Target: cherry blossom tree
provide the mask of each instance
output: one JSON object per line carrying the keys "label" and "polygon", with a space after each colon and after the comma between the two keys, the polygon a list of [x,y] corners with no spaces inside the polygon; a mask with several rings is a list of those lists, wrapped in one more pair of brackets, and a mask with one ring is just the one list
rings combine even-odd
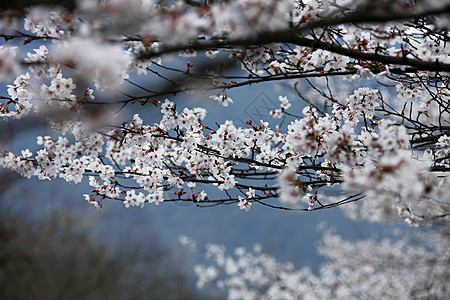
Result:
{"label": "cherry blossom tree", "polygon": [[[98,0],[64,1],[61,6],[2,7],[0,61],[0,78],[6,85],[1,96],[0,117],[11,122],[41,118],[55,131],[53,136],[37,136],[38,149],[31,145],[18,154],[5,150],[0,154],[0,166],[16,171],[23,176],[49,180],[59,177],[70,183],[79,183],[85,178],[93,189],[85,194],[85,200],[100,209],[105,200],[120,200],[126,207],[170,201],[188,201],[200,206],[232,204],[247,212],[254,204],[288,210],[317,210],[341,206],[349,215],[374,220],[394,220],[400,217],[412,224],[423,222],[447,222],[449,214],[450,128],[449,52],[448,39],[450,2],[440,0],[417,1],[273,0],[200,1]],[[230,121],[220,124],[208,121],[206,108],[188,108],[174,102],[174,95],[186,98],[203,97],[229,108],[246,103],[247,99],[232,99],[229,95],[234,88],[258,89],[258,85],[267,82],[289,86],[298,95],[294,98],[279,94],[279,105],[270,111],[271,119],[251,119],[241,126]],[[147,123],[139,113],[143,110],[160,110],[160,119]],[[303,110],[293,109],[297,102],[303,102]]]}

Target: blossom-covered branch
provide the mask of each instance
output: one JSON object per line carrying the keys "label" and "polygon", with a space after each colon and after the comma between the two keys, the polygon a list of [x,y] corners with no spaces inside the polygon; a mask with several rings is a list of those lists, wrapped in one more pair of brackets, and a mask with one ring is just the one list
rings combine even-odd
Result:
{"label": "blossom-covered branch", "polygon": [[[79,183],[85,178],[93,189],[84,196],[92,205],[101,208],[104,199],[122,200],[126,207],[169,201],[188,201],[200,206],[233,204],[245,211],[258,204],[277,209],[314,210],[340,206],[351,216],[377,220],[395,220],[400,217],[411,223],[448,221],[450,181],[450,109],[448,27],[448,4],[440,1],[353,1],[247,0],[207,2],[183,1],[167,4],[146,0],[80,1],[72,9],[38,6],[28,8],[23,23],[10,11],[4,11],[1,20],[3,43],[0,49],[0,80],[7,82],[0,103],[0,117],[5,120],[26,118],[30,114],[45,119],[60,136],[41,136],[36,139],[40,148],[16,152],[4,151],[0,156],[0,165],[28,177],[35,176],[42,180],[60,177],[71,183]],[[266,83],[290,87],[272,100],[276,105],[267,111],[267,119],[253,118],[240,125],[230,120],[220,124],[209,119],[204,107],[182,107],[173,96],[206,98],[230,109],[249,102],[232,93],[238,88],[252,89]],[[143,108],[161,113],[147,125]]]}

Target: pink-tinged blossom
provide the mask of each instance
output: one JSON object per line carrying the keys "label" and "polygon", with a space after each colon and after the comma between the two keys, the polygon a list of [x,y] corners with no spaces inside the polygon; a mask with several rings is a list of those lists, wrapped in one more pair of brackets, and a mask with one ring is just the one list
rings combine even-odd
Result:
{"label": "pink-tinged blossom", "polygon": [[309,201],[308,210],[313,210],[315,202],[314,200],[311,200]]}
{"label": "pink-tinged blossom", "polygon": [[281,105],[280,105],[282,109],[286,110],[290,108],[291,104],[289,103],[289,99],[285,96],[279,96],[279,100],[281,103]]}
{"label": "pink-tinged blossom", "polygon": [[313,210],[314,208],[315,203],[318,202],[318,197],[317,190],[315,193],[311,194],[312,193],[307,193],[302,197],[308,204],[308,210]]}
{"label": "pink-tinged blossom", "polygon": [[138,206],[143,207],[145,203],[146,199],[146,197],[142,192],[136,193],[135,190],[129,190],[125,192],[125,197],[124,204],[126,208],[129,208],[131,206]]}
{"label": "pink-tinged blossom", "polygon": [[101,203],[100,203],[97,201],[95,199],[92,195],[86,194],[83,195],[86,201],[92,205],[90,206],[92,206],[97,209],[100,210],[102,209]]}
{"label": "pink-tinged blossom", "polygon": [[[436,149],[433,154],[434,154],[432,158],[437,159],[436,165],[444,167],[450,167],[450,136],[446,135],[442,135],[444,136],[439,137],[438,142],[434,145],[436,145]],[[428,153],[432,153],[431,149]]]}
{"label": "pink-tinged blossom", "polygon": [[27,52],[27,56],[24,60],[29,63],[44,63],[48,61],[49,57],[49,51],[46,45],[41,45],[38,49],[34,49],[34,53]]}
{"label": "pink-tinged blossom", "polygon": [[32,156],[33,155],[32,152],[29,151],[29,149],[26,149],[21,151],[22,157],[27,158]]}
{"label": "pink-tinged blossom", "polygon": [[270,111],[270,115],[275,118],[281,118],[282,116],[282,112],[290,108],[291,104],[289,102],[288,98],[285,96],[279,96],[279,100],[281,103],[279,108],[272,111]]}
{"label": "pink-tinged blossom", "polygon": [[249,188],[249,189],[246,193],[249,199],[250,198],[254,198],[256,196],[256,192],[255,189],[251,188]]}
{"label": "pink-tinged blossom", "polygon": [[223,183],[219,184],[218,186],[219,190],[226,190],[230,189],[234,187],[236,182],[234,178],[236,177],[234,175],[230,175],[225,173],[225,175],[223,179]]}
{"label": "pink-tinged blossom", "polygon": [[286,149],[292,149],[301,155],[305,155],[312,156],[323,152],[322,143],[326,135],[332,133],[336,128],[337,124],[336,120],[327,114],[323,117],[318,117],[315,109],[308,106],[303,109],[304,118],[296,119],[288,125],[288,131],[283,135],[284,147]]}
{"label": "pink-tinged blossom", "polygon": [[405,86],[401,83],[398,83],[396,86],[397,93],[398,91],[397,97],[403,100],[415,100],[423,98],[424,94],[424,89],[423,85],[420,84],[416,86],[412,87]]}
{"label": "pink-tinged blossom", "polygon": [[130,61],[127,66],[127,70],[131,71],[139,75],[147,75],[147,67],[150,67],[153,63],[162,64],[162,60],[161,57],[157,57],[149,59],[141,59],[135,60],[133,56],[137,56],[148,53],[157,53],[161,44],[157,42],[146,43],[139,41],[128,41],[123,43],[123,47],[127,48],[126,54],[130,57]]}
{"label": "pink-tinged blossom", "polygon": [[252,205],[248,198],[244,198],[240,196],[238,196],[239,201],[238,205],[241,210],[245,210],[247,213],[250,210]]}
{"label": "pink-tinged blossom", "polygon": [[28,73],[18,76],[14,82],[14,86],[12,85],[8,85],[8,93],[11,97],[13,100],[18,99],[28,99],[30,96],[31,83],[30,82],[30,75],[31,74]]}
{"label": "pink-tinged blossom", "polygon": [[229,103],[233,103],[233,100],[225,95],[226,94],[221,94],[223,95],[213,95],[208,98],[210,98],[216,101],[218,101],[218,103],[226,107],[227,107]]}
{"label": "pink-tinged blossom", "polygon": [[204,191],[199,192],[196,196],[197,203],[198,202],[202,202],[202,201],[206,200],[207,197],[207,193]]}
{"label": "pink-tinged blossom", "polygon": [[6,119],[7,118],[13,118],[18,119],[22,117],[27,115],[30,111],[32,105],[30,101],[33,97],[34,93],[30,79],[30,74],[26,73],[18,76],[14,82],[14,85],[7,85],[7,91],[13,101],[12,102],[0,103],[0,118]]}
{"label": "pink-tinged blossom", "polygon": [[333,113],[341,120],[345,122],[350,122],[355,124],[359,122],[362,115],[368,119],[372,119],[374,115],[375,108],[379,106],[376,100],[377,100],[378,96],[377,97],[378,90],[371,89],[367,88],[360,88],[355,90],[353,94],[345,100],[345,105],[343,106],[337,103],[333,104]]}
{"label": "pink-tinged blossom", "polygon": [[[34,6],[36,7],[31,7],[28,11],[24,21],[24,29],[40,37],[60,38],[65,35],[64,27],[70,26],[75,24],[67,24],[62,16],[64,12],[60,11],[50,10],[49,8],[42,6]],[[71,23],[74,20],[70,20]]]}
{"label": "pink-tinged blossom", "polygon": [[62,77],[62,73],[59,73],[56,77],[56,78],[51,81],[51,86],[47,89],[52,92],[61,99],[63,99],[70,98],[73,90],[77,87],[76,86],[73,82],[72,78],[64,78]]}
{"label": "pink-tinged blossom", "polygon": [[63,167],[60,172],[59,176],[64,179],[69,183],[78,183],[82,181],[84,173],[86,168],[86,164],[83,160],[79,159],[75,159],[68,167]]}
{"label": "pink-tinged blossom", "polygon": [[272,117],[274,118],[278,118],[278,119],[282,117],[282,109],[276,109],[274,110],[269,112]]}
{"label": "pink-tinged blossom", "polygon": [[4,168],[12,170],[24,177],[30,178],[34,175],[35,171],[32,160],[25,157],[17,156],[10,152],[5,152],[0,154],[0,166]]}
{"label": "pink-tinged blossom", "polygon": [[155,205],[159,205],[160,203],[164,201],[163,194],[163,193],[162,189],[158,188],[154,193],[151,193],[146,196],[146,200],[150,203],[154,203]]}
{"label": "pink-tinged blossom", "polygon": [[348,57],[337,54],[324,50],[319,49],[314,51],[307,62],[304,66],[305,71],[318,69],[323,68],[324,71],[337,70],[345,69],[345,68],[350,60]]}

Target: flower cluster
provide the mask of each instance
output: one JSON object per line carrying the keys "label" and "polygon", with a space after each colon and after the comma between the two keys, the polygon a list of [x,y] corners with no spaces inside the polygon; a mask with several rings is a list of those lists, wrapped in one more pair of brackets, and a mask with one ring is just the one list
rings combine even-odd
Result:
{"label": "flower cluster", "polygon": [[[7,91],[11,98],[11,100],[5,102],[0,104],[0,115],[2,119],[13,118],[18,119],[28,114],[32,106],[30,101],[32,97],[31,85],[30,78],[30,74],[26,73],[17,77],[13,85],[8,85]],[[12,103],[14,106],[14,110],[11,110],[10,106]]]}
{"label": "flower cluster", "polygon": [[31,8],[28,13],[24,20],[24,29],[31,32],[39,37],[60,38],[67,33],[62,29],[69,24],[74,21],[70,16],[65,14],[65,12],[61,11],[50,10],[44,6],[40,6]]}
{"label": "flower cluster", "polygon": [[281,103],[280,108],[270,111],[270,115],[275,118],[281,118],[282,114],[283,111],[289,109],[289,108],[291,105],[289,102],[288,98],[284,96],[279,96],[279,100]]}
{"label": "flower cluster", "polygon": [[358,124],[359,118],[362,114],[365,118],[372,119],[374,116],[375,108],[380,105],[376,101],[378,97],[377,96],[378,90],[374,90],[367,88],[360,88],[354,92],[354,94],[347,98],[344,105],[336,104],[338,103],[333,104],[333,112],[336,117],[337,118],[345,122],[350,123],[354,122]]}

